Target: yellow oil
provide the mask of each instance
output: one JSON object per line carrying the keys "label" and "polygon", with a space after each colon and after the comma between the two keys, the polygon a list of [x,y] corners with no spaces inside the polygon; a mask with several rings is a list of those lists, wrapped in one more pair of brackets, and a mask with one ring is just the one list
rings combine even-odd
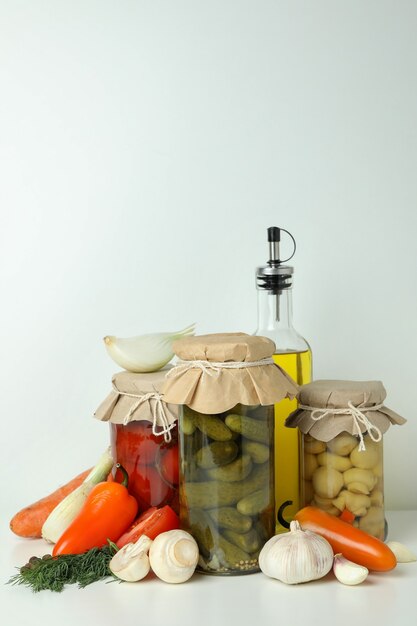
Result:
{"label": "yellow oil", "polygon": [[[284,423],[289,414],[297,408],[297,401],[285,399],[275,405],[275,502],[276,506],[275,517],[277,521],[277,513],[282,504],[288,500],[293,503],[285,508],[284,516],[287,521],[291,520],[300,507],[299,480],[299,433],[297,428],[287,428]],[[290,352],[274,354],[273,358],[276,363],[300,385],[311,383],[312,371],[312,355],[310,349],[302,352]],[[288,530],[276,521],[276,532],[279,533]]]}

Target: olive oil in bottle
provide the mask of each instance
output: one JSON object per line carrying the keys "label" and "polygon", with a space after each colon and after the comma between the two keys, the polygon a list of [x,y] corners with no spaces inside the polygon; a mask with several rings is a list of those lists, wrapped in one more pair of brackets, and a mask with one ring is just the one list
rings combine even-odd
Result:
{"label": "olive oil in bottle", "polygon": [[[268,337],[275,342],[276,352],[273,357],[275,362],[300,385],[311,382],[312,372],[312,355],[308,342],[292,327],[292,289],[293,267],[284,265],[285,261],[280,260],[279,247],[281,232],[287,233],[293,240],[295,253],[295,242],[291,234],[284,230],[276,227],[269,227],[268,235],[270,258],[266,266],[258,267],[256,273],[258,296],[258,327],[255,334]],[[279,512],[284,503],[289,503],[285,509],[285,520],[290,521],[300,507],[299,482],[299,435],[296,429],[285,428],[285,420],[291,412],[297,408],[297,401],[285,399],[275,405],[275,507],[276,533],[288,530],[279,522]]]}

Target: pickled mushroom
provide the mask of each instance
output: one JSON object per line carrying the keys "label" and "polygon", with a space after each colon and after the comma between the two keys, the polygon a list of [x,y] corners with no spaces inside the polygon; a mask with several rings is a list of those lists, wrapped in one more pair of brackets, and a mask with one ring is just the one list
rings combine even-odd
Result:
{"label": "pickled mushroom", "polygon": [[338,435],[332,440],[328,442],[327,446],[332,453],[342,456],[346,456],[350,454],[353,449],[358,445],[358,441],[356,437],[345,432],[343,432]]}
{"label": "pickled mushroom", "polygon": [[360,450],[358,444],[353,450],[350,455],[350,459],[353,465],[358,468],[363,469],[371,469],[376,466],[376,465],[380,459],[380,453],[378,445],[373,443],[370,439],[366,443],[366,450]]}
{"label": "pickled mushroom", "polygon": [[312,480],[315,493],[319,496],[325,498],[334,498],[338,495],[344,484],[343,475],[342,473],[330,467],[324,466],[319,466],[313,474]]}

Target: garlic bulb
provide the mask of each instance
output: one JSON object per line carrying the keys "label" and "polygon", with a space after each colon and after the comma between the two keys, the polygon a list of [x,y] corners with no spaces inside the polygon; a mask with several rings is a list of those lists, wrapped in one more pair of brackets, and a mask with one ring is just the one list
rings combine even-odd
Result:
{"label": "garlic bulb", "polygon": [[134,543],[129,543],[122,547],[112,558],[109,564],[109,568],[115,576],[122,580],[130,582],[135,582],[144,578],[150,572],[150,564],[148,552],[153,541],[144,534]]}
{"label": "garlic bulb", "polygon": [[362,583],[367,577],[370,571],[365,567],[355,563],[347,559],[341,554],[335,554],[334,559],[333,570],[336,577],[340,582],[346,585],[356,585]]}
{"label": "garlic bulb", "polygon": [[310,531],[303,531],[297,521],[291,521],[290,526],[290,532],[272,537],[264,546],[259,555],[259,565],[262,572],[267,575],[288,584],[296,584],[318,579],[324,576],[331,570],[333,563],[333,550],[326,539]]}
{"label": "garlic bulb", "polygon": [[174,354],[172,350],[172,343],[177,339],[190,335],[194,335],[195,327],[194,324],[180,331],[171,333],[161,333],[149,334],[127,338],[118,338],[114,336],[108,336],[104,337],[105,346],[110,357],[121,367],[132,372],[151,372],[159,370],[171,360]]}
{"label": "garlic bulb", "polygon": [[172,530],[160,534],[156,537],[151,546],[149,554],[150,564],[153,571],[159,578],[168,583],[181,583],[186,581],[193,575],[198,561],[199,555],[198,545],[192,536],[188,532],[181,530]]}
{"label": "garlic bulb", "polygon": [[398,542],[394,541],[389,541],[386,545],[391,549],[394,554],[396,558],[398,563],[404,563],[413,562],[417,560],[416,555],[406,546]]}

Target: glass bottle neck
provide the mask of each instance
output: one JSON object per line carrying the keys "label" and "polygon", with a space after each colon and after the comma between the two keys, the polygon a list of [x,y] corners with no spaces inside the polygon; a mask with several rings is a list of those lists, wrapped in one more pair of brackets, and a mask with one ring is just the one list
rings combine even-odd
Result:
{"label": "glass bottle neck", "polygon": [[303,352],[310,349],[308,344],[304,338],[297,333],[292,324],[292,288],[282,289],[278,295],[264,289],[258,289],[258,327],[255,334],[259,336],[264,336],[273,340],[276,346],[276,354]]}
{"label": "glass bottle neck", "polygon": [[260,334],[260,330],[272,331],[282,329],[288,329],[292,328],[292,288],[287,288],[276,294],[264,289],[258,289],[258,329],[257,334]]}

